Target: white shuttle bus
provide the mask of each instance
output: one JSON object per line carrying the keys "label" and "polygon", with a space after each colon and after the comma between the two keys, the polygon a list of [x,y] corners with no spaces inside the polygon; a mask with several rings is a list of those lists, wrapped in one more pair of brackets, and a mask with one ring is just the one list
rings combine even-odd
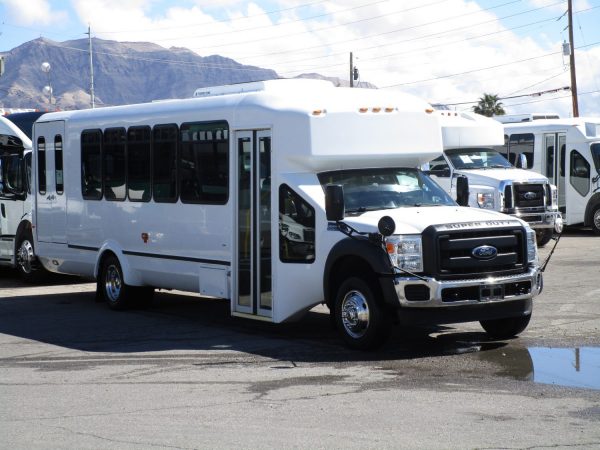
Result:
{"label": "white shuttle bus", "polygon": [[[558,209],[556,187],[549,182],[548,178],[536,172],[516,167],[493,148],[504,144],[504,133],[502,125],[495,120],[473,113],[441,110],[434,112],[440,116],[445,153],[429,163],[430,176],[456,199],[457,177],[463,176],[468,179],[469,189],[468,205],[475,208],[491,209],[515,216],[526,221],[536,232],[538,246],[545,246],[551,239],[555,231],[560,233],[562,229],[562,219]],[[522,158],[516,165],[520,166],[523,162]]]}
{"label": "white shuttle bus", "polygon": [[0,116],[0,266],[16,268],[26,281],[33,281],[35,272],[35,260],[32,231],[32,198],[30,190],[32,145],[30,138],[8,119]]}
{"label": "white shuttle bus", "polygon": [[498,338],[513,336],[526,329],[532,310],[532,300],[543,289],[534,233],[524,221],[492,211],[460,207],[435,183],[416,167],[442,153],[441,126],[425,102],[376,90],[336,88],[328,82],[309,80],[276,80],[210,89],[210,93],[198,98],[89,110],[46,114],[34,126],[36,197],[34,215],[35,235],[40,261],[51,271],[96,278],[98,293],[114,310],[147,303],[155,288],[177,289],[230,300],[232,315],[278,323],[295,319],[317,304],[326,303],[346,344],[363,350],[382,344],[393,323],[423,324],[480,321],[485,331]]}
{"label": "white shuttle bus", "polygon": [[[504,124],[505,145],[498,148],[512,162],[520,155],[525,155],[528,163],[528,168],[548,177],[558,190],[558,205],[566,225],[578,225],[591,226],[595,234],[600,235],[600,118],[572,118],[568,119],[541,119],[528,122]],[[497,120],[504,120],[500,116]]]}

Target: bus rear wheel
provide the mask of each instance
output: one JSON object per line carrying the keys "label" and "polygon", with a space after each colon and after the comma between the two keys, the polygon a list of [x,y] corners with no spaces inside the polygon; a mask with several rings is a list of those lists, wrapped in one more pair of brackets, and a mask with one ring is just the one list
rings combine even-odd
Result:
{"label": "bus rear wheel", "polygon": [[130,308],[133,302],[133,289],[125,283],[121,266],[116,256],[110,255],[105,258],[102,264],[100,276],[97,283],[97,289],[100,295],[107,303],[110,308],[114,310],[124,310]]}
{"label": "bus rear wheel", "polygon": [[337,293],[334,310],[336,327],[341,334],[343,340],[351,348],[362,350],[374,349],[382,345],[390,333],[391,323],[389,316],[377,302],[375,295],[376,290],[372,284],[361,278],[351,277],[341,283]]}

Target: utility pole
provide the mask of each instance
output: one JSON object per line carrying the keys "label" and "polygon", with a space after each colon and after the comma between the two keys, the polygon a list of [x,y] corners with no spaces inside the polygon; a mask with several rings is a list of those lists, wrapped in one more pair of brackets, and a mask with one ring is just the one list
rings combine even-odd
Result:
{"label": "utility pole", "polygon": [[350,87],[353,88],[354,86],[353,78],[354,74],[353,55],[352,51],[351,53],[350,51],[350,68],[349,73]]}
{"label": "utility pole", "polygon": [[578,102],[578,98],[576,78],[575,57],[575,51],[573,36],[572,4],[572,0],[568,0],[568,26],[569,30],[570,52],[570,69],[571,83],[572,101],[573,117],[579,117]]}
{"label": "utility pole", "polygon": [[92,27],[88,26],[88,32],[87,32],[89,40],[88,39],[89,49],[89,54],[90,76],[90,86],[91,106],[93,110],[95,107],[94,80],[93,69],[92,44],[91,33],[91,28]]}

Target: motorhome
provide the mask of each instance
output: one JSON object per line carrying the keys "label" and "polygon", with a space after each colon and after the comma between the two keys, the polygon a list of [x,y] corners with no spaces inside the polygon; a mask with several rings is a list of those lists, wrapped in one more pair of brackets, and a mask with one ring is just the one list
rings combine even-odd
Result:
{"label": "motorhome", "polygon": [[558,189],[558,205],[566,225],[582,225],[591,227],[595,234],[600,235],[600,118],[568,118],[563,119],[544,119],[521,123],[504,124],[505,141],[503,146],[497,148],[512,162],[521,155],[525,155],[527,167],[547,177]]}
{"label": "motorhome", "polygon": [[29,137],[12,122],[6,118],[0,116],[0,266],[16,267],[26,281],[33,281],[36,267],[31,217],[32,201],[30,186],[32,146]]}
{"label": "motorhome", "polygon": [[468,206],[499,211],[525,220],[536,231],[538,246],[544,246],[549,242],[555,233],[562,231],[562,219],[558,210],[556,188],[549,181],[547,177],[533,171],[517,168],[493,148],[504,144],[503,126],[494,120],[475,113],[450,111],[436,111],[442,125],[444,153],[429,163],[430,174],[443,188],[455,198],[458,177],[468,178],[469,191]]}
{"label": "motorhome", "polygon": [[212,89],[202,97],[145,104],[45,114],[34,126],[35,241],[42,264],[50,271],[96,278],[98,296],[115,310],[147,304],[156,288],[176,289],[229,300],[232,315],[276,323],[297,319],[316,305],[326,303],[343,340],[353,348],[368,349],[383,343],[393,323],[424,324],[478,321],[489,334],[500,339],[523,332],[531,318],[533,298],[541,292],[542,283],[534,232],[524,221],[489,210],[460,207],[417,166],[442,153],[441,126],[428,104],[412,97],[365,89],[336,88],[330,82],[313,80],[273,80]]}

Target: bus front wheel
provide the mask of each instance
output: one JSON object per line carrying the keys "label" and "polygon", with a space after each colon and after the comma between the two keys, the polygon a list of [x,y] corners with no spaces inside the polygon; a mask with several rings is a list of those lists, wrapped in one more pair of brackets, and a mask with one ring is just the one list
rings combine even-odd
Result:
{"label": "bus front wheel", "polygon": [[35,255],[33,239],[32,236],[31,231],[27,230],[21,233],[18,240],[16,248],[16,266],[22,278],[25,282],[32,283],[38,281],[41,274],[37,263],[37,259]]}
{"label": "bus front wheel", "polygon": [[592,219],[591,223],[594,234],[599,235],[600,235],[600,205],[597,205],[594,210],[592,214]]}
{"label": "bus front wheel", "polygon": [[377,302],[374,294],[378,291],[373,288],[373,284],[361,278],[351,277],[341,283],[337,293],[334,310],[336,327],[341,334],[344,341],[351,348],[362,350],[373,349],[383,344],[391,329],[390,317]]}

